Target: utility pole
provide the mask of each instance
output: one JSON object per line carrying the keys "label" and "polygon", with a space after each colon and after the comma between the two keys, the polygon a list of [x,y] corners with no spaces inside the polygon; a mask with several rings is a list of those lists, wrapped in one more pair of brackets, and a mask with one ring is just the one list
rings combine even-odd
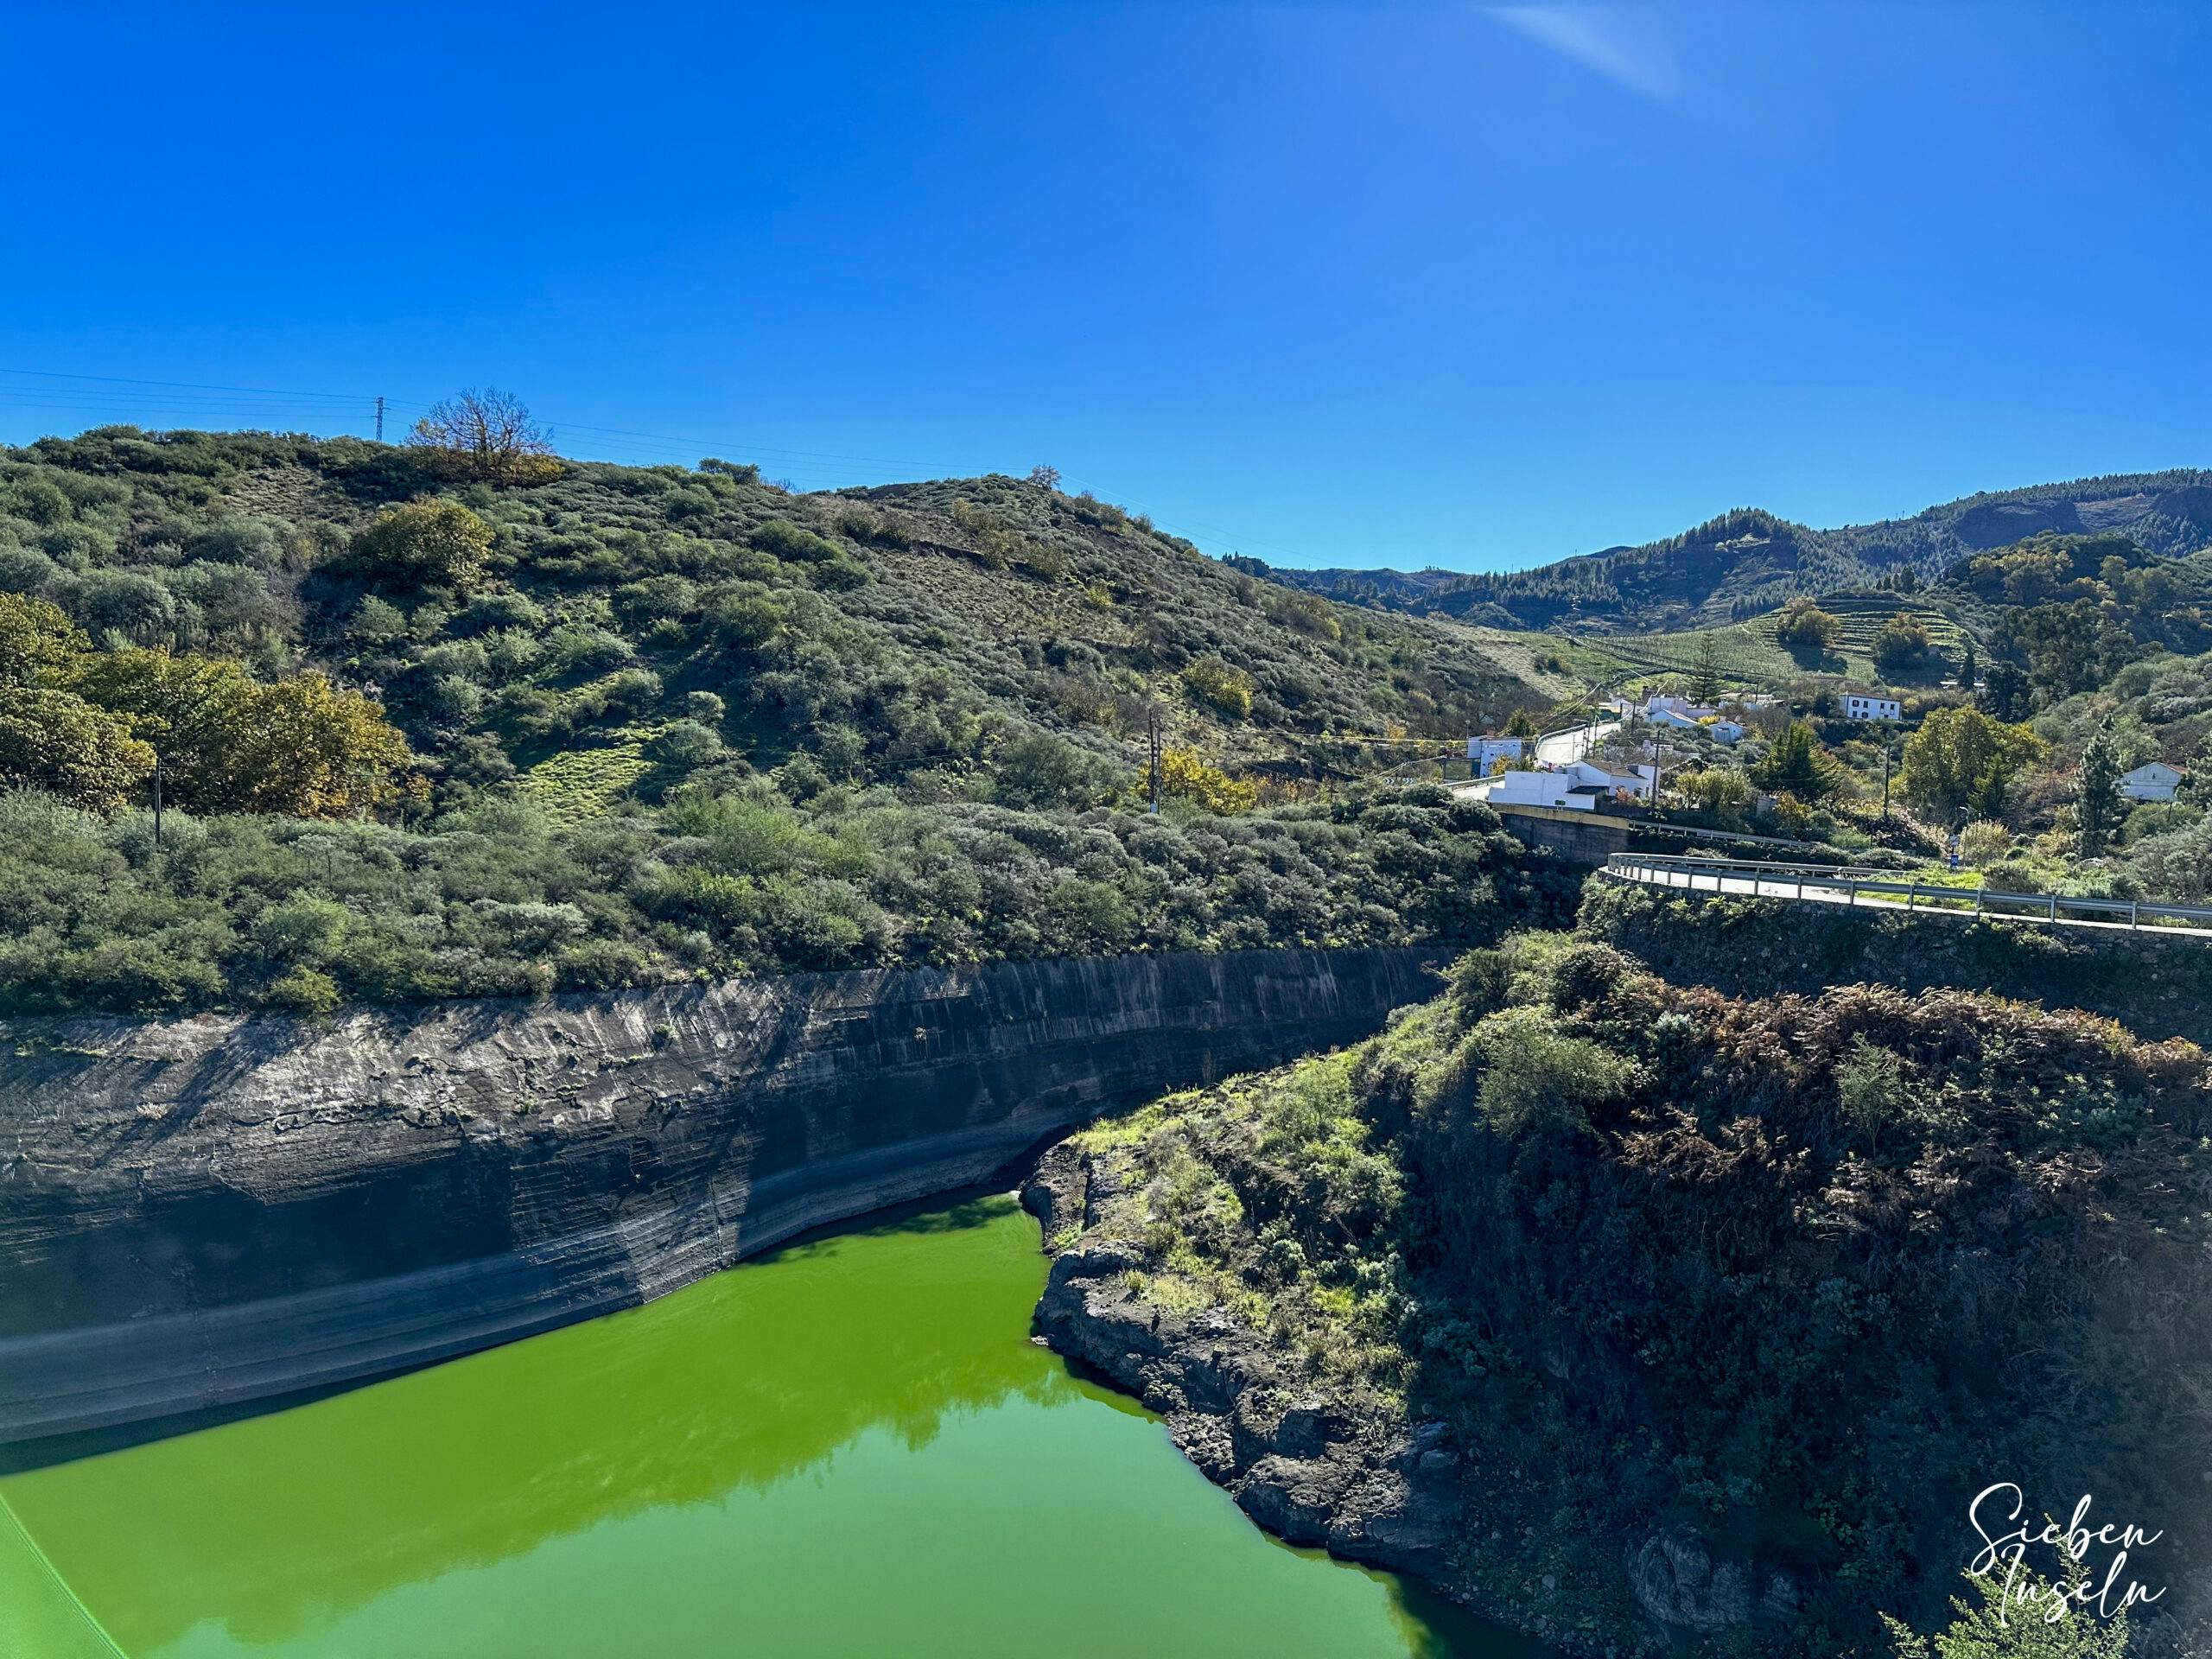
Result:
{"label": "utility pole", "polygon": [[1149,767],[1148,772],[1149,810],[1154,816],[1158,814],[1162,759],[1162,738],[1160,710],[1156,702],[1148,708]]}
{"label": "utility pole", "polygon": [[375,400],[375,440],[380,443],[384,441],[385,427],[385,397],[380,394]]}
{"label": "utility pole", "polygon": [[160,755],[156,750],[152,777],[154,832],[155,845],[159,848],[162,842],[162,772]]}

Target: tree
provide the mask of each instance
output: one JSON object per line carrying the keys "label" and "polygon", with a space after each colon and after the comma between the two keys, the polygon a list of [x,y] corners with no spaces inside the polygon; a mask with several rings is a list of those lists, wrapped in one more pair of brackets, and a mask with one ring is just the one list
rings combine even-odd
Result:
{"label": "tree", "polygon": [[2056,1621],[2048,1617],[2052,1598],[2063,1591],[2031,1568],[2022,1568],[2023,1586],[2032,1593],[2032,1600],[2006,1602],[2005,1573],[1964,1573],[1980,1598],[1977,1605],[1953,1597],[1954,1623],[1931,1638],[1921,1637],[1897,1618],[1884,1615],[1897,1659],[2126,1659],[2129,1637],[2128,1618],[2124,1606],[2107,1618],[2094,1608],[2094,1592],[2083,1567],[2068,1562],[2063,1594],[2089,1595],[2092,1605],[2073,1606]]}
{"label": "tree", "polygon": [[2183,800],[2200,805],[2212,806],[2212,729],[2208,731],[2194,759],[2183,769],[2183,778],[2177,792]]}
{"label": "tree", "polygon": [[1774,741],[1767,754],[1751,772],[1751,780],[1771,793],[1793,795],[1808,803],[1817,802],[1834,793],[1838,786],[1837,764],[1823,752],[1808,724],[1795,719]]}
{"label": "tree", "polygon": [[465,594],[486,575],[493,541],[492,527],[460,502],[436,497],[387,509],[354,537],[349,553],[349,562],[372,579],[390,579],[402,587],[444,586]]}
{"label": "tree", "polygon": [[2045,760],[2048,747],[2026,726],[2006,724],[1976,709],[1961,707],[1931,711],[1904,744],[1899,781],[1906,797],[1947,817],[1971,806],[1983,817],[1995,817],[2018,774]]}
{"label": "tree", "polygon": [[1540,735],[1539,726],[1532,713],[1526,706],[1515,708],[1506,723],[1502,734],[1531,740]]}
{"label": "tree", "polygon": [[93,706],[69,691],[12,685],[0,690],[0,785],[46,790],[73,804],[99,812],[114,812],[128,805],[156,764],[153,748],[132,735],[128,721]]}
{"label": "tree", "polygon": [[1691,678],[1691,690],[1694,702],[1700,704],[1710,704],[1719,695],[1720,682],[1717,645],[1713,634],[1709,632],[1700,634]]}
{"label": "tree", "polygon": [[261,812],[326,818],[385,804],[397,795],[400,776],[412,760],[403,735],[385,721],[380,707],[312,673],[264,686],[233,661],[130,648],[99,656],[87,667],[80,686],[90,701],[127,719],[130,729],[162,754],[166,794],[178,804],[200,813]]}
{"label": "tree", "polygon": [[1831,651],[1842,636],[1840,619],[1821,608],[1813,600],[1802,596],[1788,601],[1775,625],[1775,639],[1786,649],[1817,655]]}
{"label": "tree", "polygon": [[1033,467],[1027,475],[1029,481],[1050,491],[1058,491],[1061,480],[1061,474],[1058,469],[1047,464],[1040,464]]}
{"label": "tree", "polygon": [[550,435],[532,421],[526,408],[513,397],[490,387],[480,393],[472,389],[436,404],[414,425],[407,445],[442,474],[495,482],[518,483],[543,481],[561,474],[561,464],[553,455]]}
{"label": "tree", "polygon": [[2099,857],[2109,849],[2126,810],[2119,783],[2122,769],[2119,752],[2109,734],[2100,731],[2086,746],[2078,773],[2075,802],[2079,855],[2085,859]]}
{"label": "tree", "polygon": [[1926,626],[1909,613],[1900,613],[1891,617],[1878,632],[1872,648],[1872,657],[1877,669],[1886,677],[1899,677],[1923,670],[1930,655],[1932,641]]}
{"label": "tree", "polygon": [[16,594],[0,594],[0,685],[22,687],[44,683],[64,675],[72,664],[90,651],[90,642],[60,609],[46,601]]}
{"label": "tree", "polygon": [[1975,689],[1978,678],[1978,668],[1975,650],[1972,640],[1968,639],[1963,644],[1958,674],[1958,683],[1962,690],[1971,692]]}
{"label": "tree", "polygon": [[1998,660],[1990,664],[1980,700],[1981,709],[1997,720],[2009,723],[2022,720],[2030,711],[2030,690],[2026,675],[2012,663]]}

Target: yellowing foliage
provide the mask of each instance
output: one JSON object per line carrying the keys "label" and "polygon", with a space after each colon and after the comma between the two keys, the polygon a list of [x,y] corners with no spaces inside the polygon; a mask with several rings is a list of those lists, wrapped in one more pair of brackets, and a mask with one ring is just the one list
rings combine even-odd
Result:
{"label": "yellowing foliage", "polygon": [[1258,798],[1256,787],[1249,781],[1234,779],[1206,764],[1193,750],[1172,747],[1163,751],[1161,760],[1161,788],[1164,794],[1193,799],[1211,811],[1225,814],[1241,813],[1255,808]]}

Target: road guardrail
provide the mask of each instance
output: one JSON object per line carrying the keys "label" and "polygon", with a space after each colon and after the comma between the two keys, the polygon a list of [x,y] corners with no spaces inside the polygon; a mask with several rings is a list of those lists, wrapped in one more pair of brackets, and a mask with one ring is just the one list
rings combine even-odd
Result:
{"label": "road guardrail", "polygon": [[1603,872],[1615,879],[1692,892],[1726,893],[1728,882],[1749,884],[1748,895],[1858,906],[1862,896],[1883,908],[1925,909],[2043,922],[2070,921],[2212,934],[2212,907],[1941,886],[1884,879],[1880,874],[1827,866],[1729,861],[1707,857],[1622,853],[1610,855]]}

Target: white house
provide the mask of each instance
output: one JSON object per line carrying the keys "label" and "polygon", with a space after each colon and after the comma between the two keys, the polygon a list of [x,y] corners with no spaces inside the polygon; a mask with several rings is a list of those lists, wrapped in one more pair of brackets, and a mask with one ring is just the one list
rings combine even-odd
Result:
{"label": "white house", "polygon": [[1901,703],[1895,699],[1847,693],[1844,699],[1846,718],[1856,721],[1899,721],[1902,718]]}
{"label": "white house", "polygon": [[1510,771],[1474,787],[1491,805],[1537,805],[1593,811],[1605,800],[1622,798],[1649,801],[1656,777],[1656,767],[1640,764],[1620,774],[1587,762],[1578,761],[1564,766],[1545,766],[1529,771]]}
{"label": "white house", "polygon": [[2183,777],[2182,770],[2164,762],[2152,762],[2122,774],[2119,781],[2120,793],[2126,798],[2137,801],[2172,801]]}
{"label": "white house", "polygon": [[1704,730],[1724,743],[1732,744],[1742,738],[1745,729],[1740,723],[1717,715],[1712,709],[1692,706],[1681,708],[1663,707],[1650,708],[1643,716],[1649,724],[1669,729]]}
{"label": "white house", "polygon": [[1482,736],[1467,739],[1467,755],[1473,774],[1478,778],[1489,775],[1494,765],[1501,760],[1509,761],[1520,759],[1526,749],[1528,739],[1508,736]]}

